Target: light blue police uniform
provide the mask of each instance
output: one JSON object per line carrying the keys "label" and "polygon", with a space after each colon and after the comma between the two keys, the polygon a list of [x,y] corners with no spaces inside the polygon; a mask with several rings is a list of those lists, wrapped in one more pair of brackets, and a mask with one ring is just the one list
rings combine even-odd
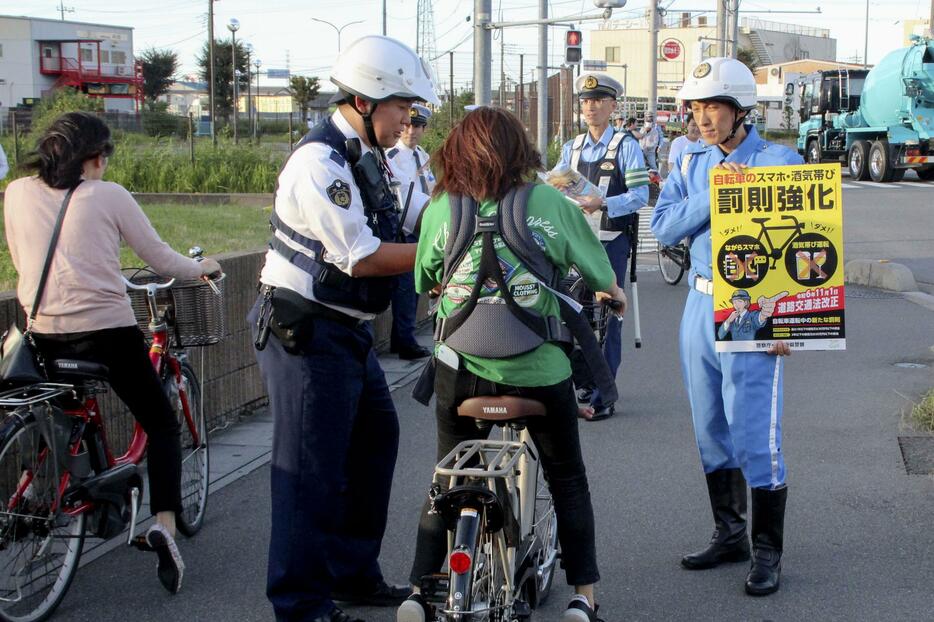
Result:
{"label": "light blue police uniform", "polygon": [[[653,214],[651,227],[658,240],[672,246],[688,236],[690,243],[691,269],[687,283],[691,288],[682,318],[679,341],[683,374],[691,405],[696,439],[705,473],[726,469],[740,468],[751,487],[776,490],[784,485],[786,472],[781,446],[782,385],[783,381],[782,357],[763,353],[716,353],[714,341],[713,299],[706,287],[712,277],[712,257],[708,171],[723,161],[741,163],[752,167],[803,164],[802,158],[792,149],[762,140],[753,126],[745,126],[747,135],[738,148],[726,156],[718,146],[709,146],[701,142],[689,146],[677,159],[665,183]],[[689,158],[682,174],[682,163]]]}
{"label": "light blue police uniform", "polygon": [[[616,159],[618,178],[625,183],[626,192],[605,198],[607,214],[614,218],[627,216],[635,213],[647,204],[649,196],[648,178],[642,150],[634,138],[627,136],[619,146]],[[600,235],[620,287],[625,287],[628,270],[628,261],[631,248],[631,240],[626,232],[601,231]],[[608,147],[616,132],[610,125],[596,142],[588,131],[581,150],[579,162],[583,164],[599,162],[606,157]],[[621,363],[621,337],[622,321],[611,321],[608,326],[604,347],[604,356],[614,378]],[[574,139],[564,144],[558,166],[571,167]],[[595,410],[612,404],[603,404],[598,390],[594,390],[589,401]]]}

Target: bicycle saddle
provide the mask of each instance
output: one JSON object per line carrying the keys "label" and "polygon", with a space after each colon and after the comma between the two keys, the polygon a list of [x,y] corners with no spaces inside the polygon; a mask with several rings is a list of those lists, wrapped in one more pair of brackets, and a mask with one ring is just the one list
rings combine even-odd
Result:
{"label": "bicycle saddle", "polygon": [[457,411],[458,416],[500,423],[509,422],[535,416],[544,416],[546,412],[545,405],[541,402],[527,398],[512,396],[482,396],[467,399],[458,406]]}
{"label": "bicycle saddle", "polygon": [[771,219],[768,217],[762,217],[758,218],[752,218],[751,221],[755,223],[763,224],[769,221]]}
{"label": "bicycle saddle", "polygon": [[46,363],[50,376],[58,378],[92,379],[97,380],[106,381],[110,370],[104,365],[87,361],[70,359],[56,359]]}

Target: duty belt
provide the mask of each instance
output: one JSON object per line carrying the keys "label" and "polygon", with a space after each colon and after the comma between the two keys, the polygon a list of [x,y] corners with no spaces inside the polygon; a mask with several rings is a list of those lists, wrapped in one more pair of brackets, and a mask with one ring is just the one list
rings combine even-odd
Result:
{"label": "duty belt", "polygon": [[712,296],[713,294],[713,282],[699,275],[694,275],[693,288],[701,293]]}

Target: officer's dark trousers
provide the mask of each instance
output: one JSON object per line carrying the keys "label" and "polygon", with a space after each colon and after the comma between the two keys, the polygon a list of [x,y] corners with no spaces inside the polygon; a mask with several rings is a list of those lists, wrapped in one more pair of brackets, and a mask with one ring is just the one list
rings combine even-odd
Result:
{"label": "officer's dark trousers", "polygon": [[[437,455],[440,462],[459,442],[486,437],[490,431],[481,431],[472,419],[457,416],[456,407],[469,397],[485,395],[517,395],[544,402],[547,416],[530,418],[528,428],[537,449],[554,502],[563,567],[569,585],[589,585],[600,580],[596,560],[594,517],[586,472],[579,443],[577,404],[570,379],[548,387],[516,387],[498,384],[479,378],[466,370],[454,371],[439,362],[435,380],[436,416],[438,428]],[[429,506],[426,502],[419,524],[415,555],[409,582],[418,586],[423,575],[440,572],[447,550],[447,532],[440,516],[428,514]]]}
{"label": "officer's dark trousers", "polygon": [[[364,589],[382,578],[377,560],[385,527],[399,435],[398,420],[383,373],[372,348],[372,336],[366,325],[353,328],[323,318],[314,320],[313,333],[303,345],[302,354],[288,354],[273,334],[264,349],[256,354],[274,418],[271,488],[272,517],[266,592],[279,622],[307,621],[327,613],[334,607],[329,595],[333,589]],[[247,318],[255,333],[256,304]]]}
{"label": "officer's dark trousers", "polygon": [[[614,240],[605,242],[603,244],[615,274],[618,285],[624,289],[629,270],[630,242],[629,236],[625,232],[621,232]],[[621,363],[622,347],[621,338],[622,322],[611,316],[608,321],[605,341],[603,349],[604,356],[611,373],[614,378]],[[599,390],[594,390],[591,397],[591,404],[596,410],[604,406]]]}
{"label": "officer's dark trousers", "polygon": [[418,345],[415,336],[416,313],[418,301],[414,284],[414,273],[409,272],[397,276],[394,290],[391,301],[392,316],[391,345],[392,349],[399,349],[412,348]]}

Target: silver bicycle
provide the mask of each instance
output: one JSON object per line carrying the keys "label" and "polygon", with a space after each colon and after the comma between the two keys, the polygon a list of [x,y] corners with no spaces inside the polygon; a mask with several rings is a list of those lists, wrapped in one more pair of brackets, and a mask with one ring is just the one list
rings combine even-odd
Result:
{"label": "silver bicycle", "polygon": [[501,439],[462,441],[436,465],[431,492],[432,512],[441,515],[449,531],[447,575],[426,578],[422,592],[436,604],[436,620],[444,622],[510,622],[530,619],[532,610],[545,600],[551,588],[559,554],[556,517],[550,492],[540,466],[538,453],[527,429],[528,419],[545,415],[545,405],[535,400],[512,396],[470,398],[458,407],[458,415],[474,419],[481,427],[495,425],[501,428]]}

